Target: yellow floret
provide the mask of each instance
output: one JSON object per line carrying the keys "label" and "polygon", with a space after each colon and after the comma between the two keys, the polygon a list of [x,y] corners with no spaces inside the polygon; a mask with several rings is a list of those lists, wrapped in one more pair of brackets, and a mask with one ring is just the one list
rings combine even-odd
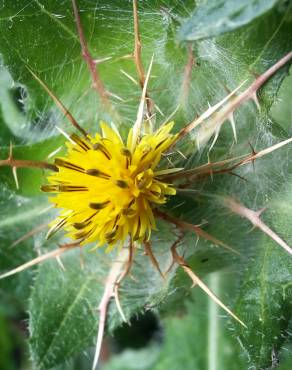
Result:
{"label": "yellow floret", "polygon": [[70,137],[72,141],[67,143],[68,151],[65,157],[55,159],[55,163],[59,171],[49,176],[49,184],[42,187],[43,191],[56,193],[57,195],[49,199],[58,207],[62,209],[60,216],[51,224],[50,235],[61,228],[65,229],[70,237],[85,243],[98,241],[98,245],[107,244],[111,246],[126,239],[128,235],[134,240],[142,241],[150,237],[151,230],[156,228],[152,207],[167,202],[167,196],[177,194],[174,187],[159,180],[162,171],[155,173],[155,169],[158,165],[162,155],[172,144],[176,136],[170,133],[173,126],[172,122],[163,126],[154,133],[143,135],[132,151],[132,131],[129,132],[126,146],[117,132],[106,124],[101,122],[102,135],[98,134],[93,137],[81,138],[74,134]]}

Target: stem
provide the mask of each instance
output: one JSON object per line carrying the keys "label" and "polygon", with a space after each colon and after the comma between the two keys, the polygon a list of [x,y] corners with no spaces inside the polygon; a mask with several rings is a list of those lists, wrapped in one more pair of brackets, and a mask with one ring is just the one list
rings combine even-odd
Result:
{"label": "stem", "polygon": [[96,67],[96,63],[92,57],[88,49],[83,30],[77,5],[75,0],[72,0],[73,9],[77,27],[82,53],[82,55],[87,65],[91,75],[93,83],[93,87],[101,98],[103,103],[108,106],[110,105],[108,98],[107,93],[104,87],[102,80],[101,80]]}
{"label": "stem", "polygon": [[32,75],[35,79],[43,88],[47,93],[53,100],[59,109],[63,112],[64,116],[68,118],[72,125],[76,128],[86,137],[88,136],[87,132],[81,127],[73,116],[65,106],[49,88],[45,83],[45,82],[40,79],[28,66],[27,68]]}

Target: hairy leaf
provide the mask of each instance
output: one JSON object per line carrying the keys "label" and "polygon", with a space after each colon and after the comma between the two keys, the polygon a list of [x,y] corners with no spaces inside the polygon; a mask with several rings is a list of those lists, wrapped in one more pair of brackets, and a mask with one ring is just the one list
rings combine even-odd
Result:
{"label": "hairy leaf", "polygon": [[283,128],[286,132],[291,133],[292,123],[292,109],[291,105],[292,87],[292,68],[290,68],[290,75],[285,78],[277,95],[277,98],[271,107],[270,112],[271,117]]}
{"label": "hairy leaf", "polygon": [[179,32],[179,36],[180,40],[194,41],[219,35],[236,29],[251,22],[255,19],[272,9],[280,0],[246,0],[242,1],[230,0],[212,0],[210,1],[200,1],[192,15],[188,20],[184,22]]}

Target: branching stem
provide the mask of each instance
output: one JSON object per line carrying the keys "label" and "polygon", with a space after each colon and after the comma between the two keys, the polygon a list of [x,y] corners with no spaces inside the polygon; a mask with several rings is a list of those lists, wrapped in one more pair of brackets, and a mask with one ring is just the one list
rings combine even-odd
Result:
{"label": "branching stem", "polygon": [[47,93],[53,100],[59,109],[61,110],[65,117],[67,117],[71,124],[81,132],[83,136],[87,137],[88,133],[81,127],[73,116],[70,112],[61,101],[50,89],[46,84],[46,83],[39,78],[28,66],[27,68],[34,78],[43,88]]}
{"label": "branching stem", "polygon": [[92,370],[95,370],[98,364],[101,349],[104,335],[106,321],[108,308],[111,299],[114,297],[115,287],[123,271],[125,265],[129,259],[128,254],[128,248],[122,248],[117,256],[117,260],[113,263],[109,273],[104,287],[104,291],[98,308],[99,312],[99,324],[96,343],[95,354],[93,363]]}
{"label": "branching stem", "polygon": [[231,316],[243,326],[247,328],[245,324],[225,305],[223,303],[208,287],[193,271],[188,265],[182,256],[178,255],[177,251],[176,250],[176,246],[175,244],[172,248],[172,252],[173,258],[183,269],[188,275],[191,279],[193,283],[193,286],[197,285],[217,304],[222,308]]}
{"label": "branching stem", "polygon": [[76,0],[72,0],[73,9],[78,33],[79,36],[82,55],[87,65],[91,75],[93,83],[93,87],[96,91],[100,97],[103,103],[108,106],[110,105],[106,91],[102,81],[98,73],[96,63],[92,57],[88,49],[86,40],[84,34],[77,5]]}

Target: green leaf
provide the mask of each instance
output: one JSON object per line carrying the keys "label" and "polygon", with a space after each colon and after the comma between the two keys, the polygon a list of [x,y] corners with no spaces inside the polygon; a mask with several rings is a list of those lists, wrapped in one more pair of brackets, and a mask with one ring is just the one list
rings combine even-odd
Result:
{"label": "green leaf", "polygon": [[183,23],[178,35],[180,40],[194,41],[206,38],[217,36],[223,33],[230,32],[251,22],[255,19],[261,16],[272,9],[280,0],[246,0],[242,1],[232,0],[210,0],[208,1],[199,1],[197,6],[191,17]]}
{"label": "green leaf", "polygon": [[[109,272],[109,266],[116,259],[117,251],[107,255],[102,248],[91,253],[90,248],[85,248],[84,253],[81,257],[78,251],[69,253],[62,258],[66,271],[62,271],[56,262],[45,263],[39,267],[35,284],[33,288],[30,304],[30,317],[31,351],[34,362],[39,369],[48,369],[59,364],[77,352],[91,344],[97,332],[98,316],[97,308],[104,288],[104,282]],[[126,317],[130,317],[132,313],[141,310],[146,303],[151,306],[158,304],[167,295],[169,282],[174,273],[169,274],[167,279],[163,281],[146,256],[137,253],[135,265],[131,274],[136,277],[136,282],[129,278],[125,280],[120,290],[121,304]],[[169,231],[165,235],[166,240],[162,241],[157,245],[159,252],[157,257],[163,270],[170,266],[171,260],[169,245],[172,236]],[[108,321],[108,329],[113,330],[116,326],[121,324],[121,318],[114,303],[110,307]],[[160,230],[165,230],[170,227],[161,225]],[[84,267],[81,259],[84,259]]]}
{"label": "green leaf", "polygon": [[84,343],[90,344],[96,331],[96,311],[98,304],[98,300],[101,294],[103,274],[101,269],[103,268],[98,261],[96,254],[86,259],[86,269],[82,269],[80,265],[80,257],[77,252],[68,256],[63,259],[66,271],[62,271],[56,262],[48,262],[41,266],[38,273],[31,300],[30,309],[31,320],[30,323],[30,330],[33,361],[39,369],[51,368],[57,364],[63,362],[65,358],[73,354],[76,350],[84,347]]}
{"label": "green leaf", "polygon": [[286,132],[291,133],[292,111],[291,101],[292,91],[292,68],[290,68],[290,74],[286,77],[281,86],[277,95],[277,98],[272,105],[270,111],[270,115],[274,121],[282,127]]}
{"label": "green leaf", "polygon": [[[13,246],[14,242],[28,233],[35,227],[46,222],[49,216],[44,212],[48,210],[48,205],[45,198],[36,198],[32,199],[21,196],[17,196],[12,192],[2,187],[0,195],[0,203],[1,207],[0,218],[0,270],[3,272],[26,262],[35,256],[35,251],[39,249],[43,242],[40,236],[33,235],[17,245]],[[0,280],[0,289],[1,301],[6,303],[6,310],[4,303],[3,308],[10,314],[26,306],[28,297],[30,293],[30,285],[32,281],[32,270],[31,270],[4,280]],[[9,204],[6,202],[9,198]]]}
{"label": "green leaf", "polygon": [[[246,329],[242,328],[238,329],[240,340],[246,351],[251,364],[257,368],[271,368],[277,364],[280,349],[284,342],[288,339],[289,335],[288,325],[291,318],[291,275],[292,261],[290,256],[281,247],[266,236],[262,236],[254,246],[257,252],[254,257],[250,262],[238,296],[238,301],[236,306],[236,310],[249,327]],[[290,180],[284,188],[281,195],[277,196],[271,201],[269,209],[269,219],[274,225],[275,231],[291,245],[290,218],[291,220],[291,197],[292,183],[290,176]]]}

